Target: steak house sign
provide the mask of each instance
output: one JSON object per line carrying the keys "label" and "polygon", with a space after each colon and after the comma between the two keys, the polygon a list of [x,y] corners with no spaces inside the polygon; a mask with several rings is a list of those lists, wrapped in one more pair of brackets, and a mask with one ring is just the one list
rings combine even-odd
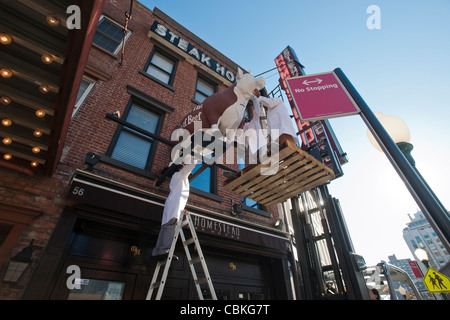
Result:
{"label": "steak house sign", "polygon": [[236,75],[232,72],[195,47],[175,33],[164,26],[155,21],[151,27],[150,30],[155,33],[174,46],[180,49],[210,69],[231,82],[234,83],[236,79]]}

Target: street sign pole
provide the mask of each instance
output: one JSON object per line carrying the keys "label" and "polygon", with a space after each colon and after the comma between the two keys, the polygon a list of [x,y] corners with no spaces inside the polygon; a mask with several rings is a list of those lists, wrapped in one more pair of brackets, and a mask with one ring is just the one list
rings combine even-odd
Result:
{"label": "street sign pole", "polygon": [[442,207],[439,202],[423,180],[417,173],[395,143],[377,118],[340,68],[336,68],[334,72],[340,80],[360,109],[360,115],[370,131],[403,181],[427,219],[446,248],[450,253],[450,221],[448,213]]}

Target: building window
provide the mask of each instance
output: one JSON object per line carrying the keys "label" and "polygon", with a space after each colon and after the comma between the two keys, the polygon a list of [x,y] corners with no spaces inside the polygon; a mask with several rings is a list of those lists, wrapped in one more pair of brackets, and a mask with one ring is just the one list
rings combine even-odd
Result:
{"label": "building window", "polygon": [[[93,43],[98,46],[107,51],[113,54],[117,54],[122,47],[124,38],[123,27],[105,16],[101,16],[98,25],[94,38]],[[125,42],[132,33],[128,30],[125,38]]]}
{"label": "building window", "polygon": [[[214,193],[212,187],[213,183],[212,172],[211,167],[207,167],[207,168],[192,181],[191,180],[190,186],[205,192],[210,193]],[[192,174],[193,174],[203,165],[201,164],[197,164],[195,168],[193,169]]]}
{"label": "building window", "polygon": [[150,57],[145,68],[145,72],[152,78],[166,85],[171,86],[173,82],[176,66],[176,60],[158,51],[154,50],[150,56]]}
{"label": "building window", "polygon": [[72,117],[75,115],[84,102],[87,97],[94,86],[95,85],[95,81],[85,76],[84,76],[81,82],[80,86],[76,100],[76,102],[73,110]]}
{"label": "building window", "polygon": [[199,77],[198,76],[195,94],[194,98],[196,102],[201,103],[208,97],[215,93],[216,89],[215,85]]}
{"label": "building window", "polygon": [[[117,160],[134,168],[149,172],[151,168],[156,148],[157,141],[150,137],[124,126],[119,125],[107,153],[111,158]],[[158,135],[160,131],[163,115],[155,110],[146,107],[131,100],[125,112],[123,119],[127,122],[148,132]]]}

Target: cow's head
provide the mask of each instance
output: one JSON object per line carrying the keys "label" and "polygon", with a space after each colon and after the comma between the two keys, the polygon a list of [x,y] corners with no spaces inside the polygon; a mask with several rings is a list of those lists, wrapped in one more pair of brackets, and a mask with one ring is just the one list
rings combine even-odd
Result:
{"label": "cow's head", "polygon": [[261,78],[256,78],[250,73],[248,73],[244,74],[242,70],[238,68],[237,80],[237,84],[236,86],[238,90],[244,94],[252,95],[254,90],[257,89],[259,90],[265,87],[265,82],[264,78],[260,77]]}

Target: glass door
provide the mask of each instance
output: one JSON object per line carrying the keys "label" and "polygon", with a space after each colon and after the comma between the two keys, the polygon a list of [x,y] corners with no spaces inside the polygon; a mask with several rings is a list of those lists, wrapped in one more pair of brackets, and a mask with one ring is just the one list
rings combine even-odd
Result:
{"label": "glass door", "polygon": [[63,300],[132,300],[134,291],[136,274],[96,269],[92,269],[88,267],[83,267],[83,263],[79,265],[81,271],[80,278],[76,278],[71,288],[68,287],[67,282],[69,274],[65,273],[61,274],[58,280],[58,288],[52,298]]}

